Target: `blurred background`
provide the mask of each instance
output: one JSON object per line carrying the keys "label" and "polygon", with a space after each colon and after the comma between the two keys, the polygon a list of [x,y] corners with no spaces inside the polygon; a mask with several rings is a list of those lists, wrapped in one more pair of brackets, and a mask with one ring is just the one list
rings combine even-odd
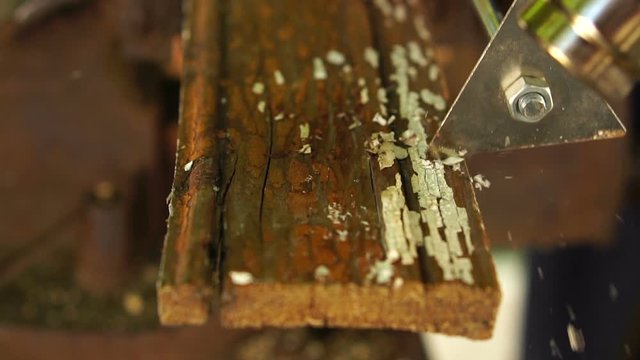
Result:
{"label": "blurred background", "polygon": [[[504,296],[493,340],[477,342],[453,337],[379,331],[315,330],[230,331],[220,328],[214,321],[202,328],[160,328],[157,319],[154,287],[167,214],[166,198],[172,182],[178,112],[181,62],[181,0],[0,0],[0,149],[3,154],[0,171],[0,359],[433,359],[640,359],[640,218],[637,124],[640,113],[639,91],[626,103],[612,104],[629,130],[624,139],[474,156],[468,161],[473,173],[483,173],[493,185],[477,194],[490,236]],[[446,73],[451,99],[459,91],[488,41],[468,1],[429,1],[432,29],[437,45],[437,56]]]}

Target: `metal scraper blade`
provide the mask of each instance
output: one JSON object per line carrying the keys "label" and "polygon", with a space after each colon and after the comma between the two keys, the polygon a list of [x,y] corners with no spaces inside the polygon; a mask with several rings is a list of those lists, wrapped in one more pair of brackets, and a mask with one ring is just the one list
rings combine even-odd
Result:
{"label": "metal scraper blade", "polygon": [[[626,131],[619,119],[604,99],[594,91],[572,76],[558,63],[549,56],[517,23],[518,15],[527,4],[528,0],[515,0],[496,34],[490,42],[449,111],[432,142],[433,146],[471,153],[498,151],[612,138],[623,136]],[[554,104],[553,109],[538,123],[528,123],[515,120],[511,117],[504,91],[507,84],[523,72],[536,74],[544,77],[549,85]]]}

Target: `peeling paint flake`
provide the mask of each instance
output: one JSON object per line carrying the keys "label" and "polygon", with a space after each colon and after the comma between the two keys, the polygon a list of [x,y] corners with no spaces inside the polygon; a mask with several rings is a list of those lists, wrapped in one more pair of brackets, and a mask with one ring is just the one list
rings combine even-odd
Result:
{"label": "peeling paint flake", "polygon": [[257,106],[257,108],[260,113],[264,113],[265,111],[266,105],[265,101],[260,101]]}
{"label": "peeling paint flake", "polygon": [[298,153],[305,154],[311,154],[312,150],[311,145],[309,144],[304,144],[298,151]]}
{"label": "peeling paint flake", "polygon": [[407,47],[409,58],[412,62],[421,67],[425,67],[429,65],[429,61],[424,55],[422,50],[418,43],[414,41],[410,41],[407,45]]}
{"label": "peeling paint flake", "polygon": [[316,56],[313,60],[313,75],[316,80],[323,80],[327,79],[327,73],[323,62],[321,58],[317,57]]}
{"label": "peeling paint flake", "polygon": [[377,51],[371,47],[367,46],[364,51],[364,58],[367,63],[372,67],[377,69],[379,66],[379,55]]}
{"label": "peeling paint flake", "polygon": [[464,158],[456,156],[450,156],[441,161],[443,164],[449,166],[453,166],[462,162],[463,160],[464,162]]}
{"label": "peeling paint flake", "polygon": [[274,70],[274,80],[277,85],[284,85],[285,83],[285,79],[281,71],[280,70],[276,70],[275,72]]}
{"label": "peeling paint flake", "polygon": [[[473,284],[473,265],[469,257],[475,250],[471,240],[470,228],[468,215],[465,208],[456,205],[453,195],[453,190],[449,185],[445,177],[444,163],[438,160],[427,160],[426,132],[420,122],[425,112],[419,109],[414,111],[414,115],[409,118],[409,129],[413,131],[418,138],[415,145],[410,147],[408,151],[414,172],[411,181],[411,187],[418,199],[421,220],[427,225],[428,233],[423,238],[425,248],[428,255],[434,258],[442,270],[444,280],[459,280],[467,284]],[[463,249],[459,234],[463,235],[465,248]]]}
{"label": "peeling paint flake", "polygon": [[384,16],[391,16],[393,13],[393,7],[389,0],[373,0],[374,4],[380,11]]}
{"label": "peeling paint flake", "polygon": [[378,284],[382,285],[383,284],[388,284],[394,276],[394,268],[391,261],[386,260],[384,261],[377,261],[371,268],[367,278],[369,281],[374,280]]}
{"label": "peeling paint flake", "polygon": [[444,111],[446,108],[446,102],[442,96],[434,93],[428,89],[424,89],[420,91],[420,96],[423,102],[434,107],[438,111]]}
{"label": "peeling paint flake", "polygon": [[414,18],[414,27],[418,35],[422,40],[429,41],[431,40],[431,34],[426,25],[423,17],[418,16]]}
{"label": "peeling paint flake", "polygon": [[351,215],[349,212],[345,212],[340,204],[335,202],[333,202],[328,204],[327,211],[327,218],[335,225],[339,225],[344,223]]}
{"label": "peeling paint flake", "polygon": [[193,161],[194,160],[190,161],[184,165],[184,168],[183,168],[185,172],[189,172],[191,169],[193,165]]}
{"label": "peeling paint flake", "polygon": [[382,126],[386,126],[387,125],[387,121],[383,116],[378,113],[376,113],[373,118],[372,121]]}
{"label": "peeling paint flake", "polygon": [[474,186],[476,189],[481,191],[484,188],[490,188],[491,184],[492,183],[481,174],[478,174],[473,177]]}
{"label": "peeling paint flake", "polygon": [[251,284],[254,280],[253,276],[251,273],[243,271],[229,271],[229,276],[233,284],[242,286]]}
{"label": "peeling paint flake", "polygon": [[408,245],[405,239],[404,226],[402,217],[402,213],[405,207],[405,200],[402,189],[402,183],[400,174],[396,174],[396,185],[389,186],[381,192],[382,215],[385,232],[384,236],[385,242],[387,259],[393,262],[402,258],[403,264],[412,262],[411,250]]}
{"label": "peeling paint flake", "polygon": [[343,64],[346,60],[344,55],[340,52],[336,50],[331,50],[327,52],[326,58],[327,62],[333,65],[334,65],[338,66]]}
{"label": "peeling paint flake", "polygon": [[369,102],[369,98],[368,89],[366,88],[362,88],[360,91],[360,100],[361,104],[365,104]]}
{"label": "peeling paint flake", "polygon": [[406,20],[407,16],[407,12],[406,7],[402,4],[398,4],[394,7],[393,14],[394,18],[398,23],[402,23]]}
{"label": "peeling paint flake", "polygon": [[386,90],[383,88],[379,88],[377,92],[377,98],[380,103],[384,104],[388,103],[388,100]]}
{"label": "peeling paint flake", "polygon": [[310,131],[310,127],[308,123],[299,124],[300,136],[301,141],[306,141],[309,137]]}
{"label": "peeling paint flake", "polygon": [[428,74],[429,78],[430,81],[434,82],[437,80],[440,73],[440,70],[438,66],[434,63],[429,66],[429,70]]}
{"label": "peeling paint flake", "polygon": [[396,156],[396,147],[394,138],[395,136],[393,132],[388,133],[382,132],[377,132],[372,135],[365,145],[368,152],[377,155],[377,159],[381,170],[393,166]]}
{"label": "peeling paint flake", "polygon": [[315,269],[314,274],[315,279],[319,281],[323,281],[327,279],[328,278],[330,274],[330,270],[327,266],[323,265],[320,265]]}
{"label": "peeling paint flake", "polygon": [[353,130],[358,127],[362,125],[362,123],[356,118],[354,118],[354,120],[348,127],[349,130]]}
{"label": "peeling paint flake", "polygon": [[264,93],[265,88],[264,84],[260,82],[255,82],[252,87],[252,91],[253,93],[258,95]]}

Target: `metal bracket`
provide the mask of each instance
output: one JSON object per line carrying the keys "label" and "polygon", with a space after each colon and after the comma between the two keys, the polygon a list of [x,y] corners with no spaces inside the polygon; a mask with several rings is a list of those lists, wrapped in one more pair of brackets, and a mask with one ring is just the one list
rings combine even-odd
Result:
{"label": "metal bracket", "polygon": [[[450,109],[432,142],[433,146],[472,153],[508,150],[621,137],[627,132],[619,119],[604,99],[593,90],[569,74],[562,66],[549,56],[527,32],[518,26],[518,16],[532,0],[515,0]],[[514,118],[509,96],[505,91],[521,77],[532,77],[545,80],[552,96],[553,106],[542,118],[533,122],[519,121]]]}

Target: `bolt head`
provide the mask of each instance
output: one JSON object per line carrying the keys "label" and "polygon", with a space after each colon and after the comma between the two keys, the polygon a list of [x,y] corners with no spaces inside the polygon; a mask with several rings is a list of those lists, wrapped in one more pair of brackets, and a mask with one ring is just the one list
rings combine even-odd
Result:
{"label": "bolt head", "polygon": [[505,95],[508,105],[509,113],[513,119],[525,122],[532,123],[538,122],[546,116],[553,108],[553,101],[550,89],[545,79],[531,76],[521,76],[506,88]]}

